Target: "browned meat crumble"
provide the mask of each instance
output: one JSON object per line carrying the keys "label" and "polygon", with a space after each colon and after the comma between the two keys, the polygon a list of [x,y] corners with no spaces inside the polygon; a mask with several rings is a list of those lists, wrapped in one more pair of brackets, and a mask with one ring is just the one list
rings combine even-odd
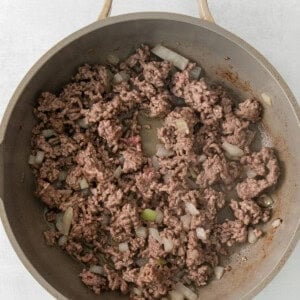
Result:
{"label": "browned meat crumble", "polygon": [[[97,294],[109,290],[117,290],[129,295],[130,299],[159,299],[167,297],[178,281],[192,290],[209,283],[221,255],[227,255],[229,246],[247,241],[249,225],[259,237],[262,232],[254,227],[269,220],[272,209],[260,205],[258,198],[276,185],[280,172],[277,159],[273,149],[265,147],[254,153],[250,146],[256,132],[250,124],[260,122],[263,108],[256,99],[252,98],[236,104],[222,87],[210,86],[204,78],[194,79],[189,75],[195,64],[190,62],[185,70],[179,72],[168,62],[156,58],[151,54],[148,46],[142,45],[131,57],[115,66],[85,65],[79,68],[73,79],[56,95],[49,92],[42,93],[38,100],[34,113],[38,121],[33,130],[32,141],[32,157],[42,156],[39,161],[31,162],[36,179],[36,195],[48,208],[44,218],[52,228],[44,233],[47,244],[51,246],[58,244],[66,253],[85,265],[80,275],[82,282]],[[140,138],[141,127],[138,118],[141,113],[164,119],[163,126],[157,130],[161,153],[148,158],[143,151],[145,145]],[[219,213],[227,205],[232,211],[232,216],[221,222],[216,221]],[[112,77],[121,71],[129,76],[121,82],[115,82]],[[154,221],[142,216],[148,208],[154,214]],[[226,192],[235,189],[238,195],[229,200]],[[239,151],[236,156],[226,149],[228,145]],[[66,215],[71,212],[71,225],[66,227]],[[178,100],[182,100],[179,106],[174,105]]]}

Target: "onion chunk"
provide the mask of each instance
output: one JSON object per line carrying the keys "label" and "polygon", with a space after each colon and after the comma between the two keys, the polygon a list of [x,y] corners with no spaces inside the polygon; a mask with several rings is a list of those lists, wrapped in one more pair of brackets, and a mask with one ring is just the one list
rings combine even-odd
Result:
{"label": "onion chunk", "polygon": [[222,149],[226,151],[229,156],[233,158],[238,158],[244,155],[244,151],[235,145],[233,145],[225,141],[222,145]]}
{"label": "onion chunk", "polygon": [[185,286],[181,283],[177,283],[175,287],[175,290],[183,295],[184,295],[184,297],[188,300],[196,300],[197,298],[197,294],[195,293],[189,288]]}
{"label": "onion chunk", "polygon": [[181,70],[184,70],[187,66],[189,62],[189,60],[181,55],[159,44],[160,45],[155,46],[151,51],[153,53],[157,56],[172,63],[173,63],[173,65]]}

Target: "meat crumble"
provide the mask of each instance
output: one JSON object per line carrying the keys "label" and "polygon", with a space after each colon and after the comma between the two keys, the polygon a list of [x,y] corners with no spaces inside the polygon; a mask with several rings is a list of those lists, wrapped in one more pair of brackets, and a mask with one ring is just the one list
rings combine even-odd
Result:
{"label": "meat crumble", "polygon": [[[184,70],[176,69],[170,61],[163,60],[153,55],[147,45],[142,45],[134,54],[124,61],[115,65],[83,65],[58,95],[46,91],[38,98],[34,113],[38,121],[32,132],[30,163],[36,178],[36,195],[47,207],[45,218],[50,227],[44,234],[48,246],[57,245],[69,255],[85,265],[79,276],[84,284],[97,294],[110,290],[120,291],[135,300],[148,299],[159,299],[179,293],[184,287],[194,296],[196,289],[209,283],[216,269],[220,270],[220,256],[228,254],[228,247],[246,242],[250,228],[260,236],[262,232],[255,227],[270,220],[272,210],[270,206],[261,204],[260,197],[266,195],[276,185],[280,172],[278,161],[273,148],[263,147],[258,151],[252,151],[251,143],[255,137],[254,124],[260,121],[262,116],[262,105],[253,97],[238,103],[228,95],[223,87],[210,84],[202,77],[195,78],[191,72],[197,64],[189,62]],[[151,130],[151,124],[142,128],[138,118],[143,115],[164,120],[156,133],[158,140],[155,153],[151,156],[144,154],[149,141],[141,139],[141,130]],[[220,222],[218,217],[225,205],[231,209],[233,215]],[[228,199],[227,192],[236,190],[236,197]]]}

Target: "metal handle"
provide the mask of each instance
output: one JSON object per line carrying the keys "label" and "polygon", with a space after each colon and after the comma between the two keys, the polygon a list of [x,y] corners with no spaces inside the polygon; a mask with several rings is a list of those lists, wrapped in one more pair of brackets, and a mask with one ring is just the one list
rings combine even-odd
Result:
{"label": "metal handle", "polygon": [[[199,11],[200,19],[214,23],[214,19],[209,9],[208,5],[207,0],[197,0],[199,5]],[[101,20],[107,18],[110,14],[111,9],[113,0],[104,0],[104,3],[101,11],[98,17],[98,20]]]}

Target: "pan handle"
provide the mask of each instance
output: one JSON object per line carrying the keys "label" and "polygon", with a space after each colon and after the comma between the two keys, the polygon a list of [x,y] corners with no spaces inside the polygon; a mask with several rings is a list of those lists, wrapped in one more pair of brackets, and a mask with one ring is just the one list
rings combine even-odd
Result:
{"label": "pan handle", "polygon": [[[210,22],[214,23],[214,19],[211,13],[208,5],[207,0],[197,0],[199,5],[199,11],[200,19]],[[104,3],[101,11],[98,17],[98,20],[101,20],[107,18],[110,14],[113,0],[104,0]]]}

